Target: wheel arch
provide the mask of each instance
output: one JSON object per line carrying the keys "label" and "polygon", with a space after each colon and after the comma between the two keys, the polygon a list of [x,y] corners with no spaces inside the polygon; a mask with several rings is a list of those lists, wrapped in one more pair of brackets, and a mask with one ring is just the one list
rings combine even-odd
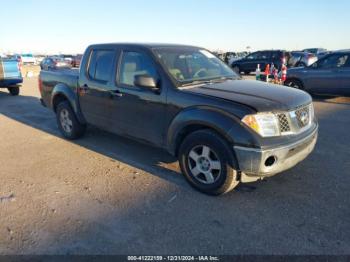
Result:
{"label": "wheel arch", "polygon": [[[172,155],[177,156],[179,148],[183,140],[190,134],[196,131],[206,129],[210,129],[221,137],[230,144],[234,144],[236,143],[235,139],[232,135],[232,130],[237,130],[243,128],[239,123],[240,119],[231,115],[226,112],[220,110],[208,108],[190,108],[179,113],[174,119],[170,125],[168,129],[167,139],[166,143],[167,145],[167,149]],[[242,138],[241,135],[238,139]],[[240,131],[244,132],[243,130]]]}
{"label": "wheel arch", "polygon": [[51,100],[52,109],[56,112],[58,104],[62,102],[63,101],[68,101],[73,110],[76,115],[79,122],[83,124],[87,123],[86,122],[80,110],[77,94],[70,88],[67,86],[63,84],[57,84],[54,88],[52,93]]}

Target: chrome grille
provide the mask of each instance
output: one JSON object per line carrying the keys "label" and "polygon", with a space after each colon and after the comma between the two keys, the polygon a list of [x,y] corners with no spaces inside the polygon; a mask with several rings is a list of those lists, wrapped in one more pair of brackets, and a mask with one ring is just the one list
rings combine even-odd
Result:
{"label": "chrome grille", "polygon": [[289,132],[291,131],[287,116],[285,116],[287,115],[283,113],[276,115],[278,116],[280,132],[282,133]]}
{"label": "chrome grille", "polygon": [[295,112],[296,118],[300,129],[306,126],[310,123],[310,106],[306,106],[296,110]]}
{"label": "chrome grille", "polygon": [[276,113],[276,115],[278,119],[279,128],[281,135],[285,135],[296,134],[303,131],[304,130],[311,126],[314,119],[314,111],[313,106],[314,105],[310,104],[308,105],[299,107],[294,110],[287,112],[282,112]]}

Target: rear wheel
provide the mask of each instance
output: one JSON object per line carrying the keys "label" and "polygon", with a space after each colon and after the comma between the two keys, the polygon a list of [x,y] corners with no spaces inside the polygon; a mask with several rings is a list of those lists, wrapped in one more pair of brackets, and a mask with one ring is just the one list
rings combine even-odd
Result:
{"label": "rear wheel", "polygon": [[211,130],[199,130],[187,136],[180,147],[179,152],[179,161],[182,172],[191,185],[198,190],[204,193],[212,195],[220,195],[230,191],[238,185],[239,181],[237,181],[237,172],[234,167],[235,161],[232,151],[224,139]]}
{"label": "rear wheel", "polygon": [[19,86],[14,86],[12,87],[8,87],[8,90],[12,96],[18,96],[20,92],[20,90]]}
{"label": "rear wheel", "polygon": [[288,80],[285,82],[285,86],[287,86],[302,90],[303,90],[303,86],[301,82],[299,80],[295,79],[290,79],[292,80]]}
{"label": "rear wheel", "polygon": [[86,129],[86,125],[80,123],[77,119],[75,114],[68,101],[62,101],[62,102],[58,104],[56,111],[56,117],[58,126],[62,134],[68,139],[73,140],[79,138],[84,134]]}

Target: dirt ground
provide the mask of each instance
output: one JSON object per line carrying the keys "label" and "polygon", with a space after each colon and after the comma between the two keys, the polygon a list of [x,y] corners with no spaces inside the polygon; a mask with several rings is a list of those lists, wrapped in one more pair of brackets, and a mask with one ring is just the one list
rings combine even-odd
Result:
{"label": "dirt ground", "polygon": [[350,254],[350,141],[349,136],[350,100],[346,98],[332,99],[316,98],[315,105],[320,124],[319,140],[315,150],[309,158],[294,168],[266,181],[240,186],[232,192],[222,197],[210,197],[197,192],[188,185],[178,170],[176,160],[162,151],[90,127],[85,137],[75,142],[65,141],[58,132],[54,114],[40,105],[36,78],[25,78],[20,97],[11,97],[5,89],[0,91],[0,254],[182,254]]}

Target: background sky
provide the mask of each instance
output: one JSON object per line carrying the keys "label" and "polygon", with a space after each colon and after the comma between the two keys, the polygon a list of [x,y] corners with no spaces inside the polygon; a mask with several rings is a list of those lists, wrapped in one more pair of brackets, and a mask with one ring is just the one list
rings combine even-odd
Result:
{"label": "background sky", "polygon": [[1,12],[0,51],[47,53],[82,53],[87,45],[94,43],[113,42],[156,42],[189,44],[201,46],[212,50],[243,51],[250,45],[251,50],[268,49],[283,49],[292,50],[314,47],[324,47],[328,49],[339,49],[350,48],[350,0],[295,0],[291,1],[287,0],[268,1],[254,0],[247,1],[221,0],[212,1],[208,0],[126,0],[122,1],[114,0],[0,0]]}

